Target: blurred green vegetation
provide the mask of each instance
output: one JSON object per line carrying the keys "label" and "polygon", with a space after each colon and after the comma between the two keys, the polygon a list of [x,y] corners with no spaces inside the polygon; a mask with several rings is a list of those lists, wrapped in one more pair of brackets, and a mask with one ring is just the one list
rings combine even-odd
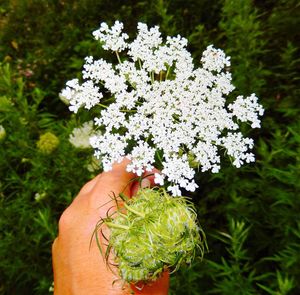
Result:
{"label": "blurred green vegetation", "polygon": [[[67,139],[73,128],[88,120],[80,115],[72,115],[58,95],[67,80],[79,74],[85,55],[109,57],[93,40],[91,33],[103,21],[110,23],[117,19],[124,22],[127,32],[134,36],[137,21],[142,21],[152,25],[160,25],[162,33],[170,35],[180,34],[189,39],[189,47],[197,63],[204,48],[213,43],[232,57],[232,71],[237,92],[248,95],[255,91],[266,110],[261,129],[250,132],[256,141],[255,153],[257,161],[240,169],[228,165],[215,175],[200,173],[196,177],[200,187],[194,196],[200,222],[208,237],[209,251],[202,262],[197,261],[190,267],[184,268],[172,277],[170,294],[233,294],[237,295],[260,294],[283,295],[300,293],[300,121],[299,89],[300,49],[300,3],[296,0],[171,0],[136,1],[50,0],[2,0],[0,6],[0,123],[6,132],[0,131],[0,294],[47,294],[52,281],[51,256],[51,244],[56,234],[58,217],[85,182],[98,172],[87,168],[91,160],[92,151],[75,149]],[[44,153],[36,143],[50,131],[53,145]]]}

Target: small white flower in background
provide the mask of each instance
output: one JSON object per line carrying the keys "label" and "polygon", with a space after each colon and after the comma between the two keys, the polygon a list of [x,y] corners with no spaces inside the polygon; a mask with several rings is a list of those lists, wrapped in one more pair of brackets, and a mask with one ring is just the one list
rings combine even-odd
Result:
{"label": "small white flower in background", "polygon": [[3,141],[6,136],[6,132],[5,128],[1,125],[0,126],[0,141],[1,143],[2,139]]}
{"label": "small white flower in background", "polygon": [[54,282],[52,282],[51,286],[49,288],[49,292],[54,292]]}
{"label": "small white flower in background", "polygon": [[118,64],[114,65],[102,59],[96,60],[90,56],[85,59],[82,84],[76,79],[69,81],[62,94],[70,103],[69,109],[76,113],[82,106],[88,110],[96,106],[102,107],[94,117],[94,124],[100,127],[103,133],[91,135],[90,144],[95,150],[95,156],[101,159],[105,171],[111,170],[113,162],[120,162],[124,156],[131,159],[126,169],[139,175],[158,166],[162,167],[161,174],[155,173],[155,183],[160,185],[167,184],[167,189],[174,195],[181,195],[180,188],[193,192],[197,187],[194,179],[195,173],[194,166],[204,171],[218,172],[220,168],[220,150],[225,148],[225,153],[232,158],[233,165],[237,167],[255,160],[254,155],[250,151],[253,147],[253,139],[245,138],[239,130],[239,122],[249,123],[252,128],[260,128],[260,117],[264,111],[254,93],[248,97],[239,96],[229,105],[225,99],[234,89],[230,72],[230,59],[223,51],[210,45],[203,53],[201,60],[202,66],[195,69],[191,55],[187,50],[187,40],[181,36],[162,38],[158,25],[152,28],[142,23],[138,23],[136,39],[129,41],[128,35],[122,32],[124,25],[117,20],[111,28],[105,23],[101,24],[99,29],[93,33],[95,39],[101,42],[103,49],[116,52]]}
{"label": "small white flower in background", "polygon": [[46,198],[47,195],[46,192],[40,192],[42,193],[36,192],[38,193],[35,193],[34,197],[36,202],[39,202]]}
{"label": "small white flower in background", "polygon": [[94,134],[93,125],[93,121],[88,121],[90,122],[85,122],[82,126],[78,128],[74,128],[72,132],[69,137],[69,140],[72,145],[77,148],[84,149],[91,148],[90,139],[90,137]]}
{"label": "small white flower in background", "polygon": [[101,163],[101,159],[98,159],[94,156],[93,155],[90,159],[90,161],[86,166],[87,170],[92,173],[97,172],[99,171]]}

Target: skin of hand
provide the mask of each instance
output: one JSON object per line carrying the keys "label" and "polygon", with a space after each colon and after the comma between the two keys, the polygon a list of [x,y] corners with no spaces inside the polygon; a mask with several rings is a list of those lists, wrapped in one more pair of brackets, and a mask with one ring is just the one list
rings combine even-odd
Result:
{"label": "skin of hand", "polygon": [[[78,195],[67,209],[63,213],[59,221],[58,229],[59,233],[52,246],[52,254],[54,278],[54,295],[127,295],[131,294],[134,289],[134,294],[155,295],[164,295],[168,294],[169,282],[169,275],[166,271],[160,279],[150,285],[146,285],[140,290],[132,285],[132,290],[120,280],[113,284],[114,279],[115,280],[120,278],[110,270],[103,259],[97,246],[95,238],[90,245],[91,238],[97,223],[101,217],[105,217],[108,209],[112,206],[110,195],[114,192],[116,196],[122,191],[128,196],[133,196],[137,191],[139,187],[137,183],[129,183],[136,175],[126,172],[126,167],[129,162],[125,159],[120,163],[114,165],[112,171],[102,173],[84,185]],[[149,176],[143,179],[142,183],[142,187],[153,185],[153,176]]]}

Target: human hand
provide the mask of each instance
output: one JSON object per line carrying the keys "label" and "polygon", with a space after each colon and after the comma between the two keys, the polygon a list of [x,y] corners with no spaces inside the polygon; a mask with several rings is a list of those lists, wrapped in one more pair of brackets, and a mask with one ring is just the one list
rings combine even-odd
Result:
{"label": "human hand", "polygon": [[[106,172],[99,175],[85,185],[81,190],[70,206],[64,211],[59,221],[59,233],[53,244],[52,251],[54,279],[54,294],[57,295],[120,295],[132,294],[130,289],[127,285],[122,290],[122,282],[113,284],[113,281],[120,279],[107,266],[100,253],[94,238],[90,247],[90,241],[96,225],[101,217],[105,217],[108,210],[112,206],[109,195],[113,192],[116,196],[121,192],[128,196],[133,196],[138,189],[138,183],[129,184],[130,180],[137,176],[132,173],[126,172],[126,166],[129,161],[125,159],[122,163],[114,165],[112,171]],[[143,289],[138,291],[133,285],[134,294],[164,295],[168,294],[169,282],[169,277],[168,273],[164,273],[162,277],[151,285],[145,285]],[[149,176],[142,181],[142,187],[153,185],[153,176]]]}

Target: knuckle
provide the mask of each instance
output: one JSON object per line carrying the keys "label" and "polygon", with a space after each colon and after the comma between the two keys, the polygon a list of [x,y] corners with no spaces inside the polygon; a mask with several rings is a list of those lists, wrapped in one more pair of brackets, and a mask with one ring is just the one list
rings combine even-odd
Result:
{"label": "knuckle", "polygon": [[58,228],[59,234],[60,234],[68,230],[72,225],[74,220],[72,212],[69,206],[62,214],[58,222]]}
{"label": "knuckle", "polygon": [[97,176],[96,177],[85,184],[81,189],[79,193],[80,194],[86,194],[90,193],[101,178],[101,174]]}
{"label": "knuckle", "polygon": [[52,244],[52,253],[56,253],[55,252],[57,246],[58,238],[55,238],[55,239]]}

